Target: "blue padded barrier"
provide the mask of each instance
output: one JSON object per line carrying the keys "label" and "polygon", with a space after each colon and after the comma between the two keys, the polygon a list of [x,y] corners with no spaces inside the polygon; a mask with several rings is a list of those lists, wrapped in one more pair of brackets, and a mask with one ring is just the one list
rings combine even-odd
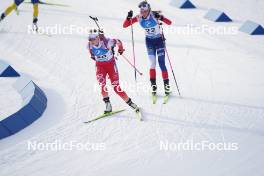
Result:
{"label": "blue padded barrier", "polygon": [[3,125],[0,121],[0,139],[7,137],[11,135],[10,131],[4,126]]}
{"label": "blue padded barrier", "polygon": [[20,76],[9,64],[5,62],[0,60],[0,77],[18,77]]}
{"label": "blue padded barrier", "polygon": [[211,21],[216,22],[232,22],[232,20],[229,16],[228,17],[226,13],[215,9],[210,9],[207,13],[204,18],[205,18]]}
{"label": "blue padded barrier", "polygon": [[252,35],[264,35],[264,28],[259,24],[255,22],[249,20],[247,21],[240,27],[239,31]]}
{"label": "blue padded barrier", "polygon": [[47,105],[47,98],[45,94],[30,78],[23,76],[18,79],[13,86],[20,94],[23,100],[22,108],[18,111],[0,122],[0,139],[7,137],[20,131],[29,125],[42,116],[42,115],[46,109]]}
{"label": "blue padded barrier", "polygon": [[175,6],[182,9],[191,9],[196,8],[194,4],[189,0],[172,0],[170,4],[170,5]]}

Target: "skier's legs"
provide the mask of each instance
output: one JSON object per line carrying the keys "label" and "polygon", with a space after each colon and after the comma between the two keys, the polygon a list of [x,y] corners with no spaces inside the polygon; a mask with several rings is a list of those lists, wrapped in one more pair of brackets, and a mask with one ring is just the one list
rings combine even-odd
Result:
{"label": "skier's legs", "polygon": [[96,77],[98,82],[101,87],[101,93],[103,98],[107,98],[108,96],[108,91],[106,85],[106,77],[107,73],[104,67],[100,66],[97,66],[96,69]]}
{"label": "skier's legs", "polygon": [[137,112],[139,111],[139,110],[138,106],[134,103],[132,102],[131,98],[129,98],[125,91],[124,92],[120,86],[119,81],[119,75],[117,67],[114,61],[108,64],[106,68],[108,76],[109,76],[110,80],[114,90],[127,104]]}
{"label": "skier's legs", "polygon": [[165,46],[164,42],[162,38],[159,38],[157,42],[158,42],[157,45],[157,52],[159,65],[162,72],[162,75],[164,83],[165,94],[170,94],[170,86],[169,82],[168,73],[165,62]]}
{"label": "skier's legs", "polygon": [[39,2],[39,0],[31,0],[31,2],[33,5],[33,18],[36,19],[38,18],[39,10],[38,6]]}
{"label": "skier's legs", "polygon": [[156,77],[156,55],[149,55],[149,59],[151,64],[149,72],[151,85],[152,93],[155,94],[156,94],[157,90]]}
{"label": "skier's legs", "polygon": [[[7,8],[4,13],[1,14],[0,20],[2,20],[14,10],[17,9],[17,8],[20,4],[24,2],[24,0],[15,0],[14,3]],[[38,16],[39,12],[38,7],[39,0],[31,0],[31,1],[33,5],[33,23],[36,24],[38,20]]]}
{"label": "skier's legs", "polygon": [[9,15],[13,10],[17,8],[17,5],[14,3],[8,7],[5,11],[4,14],[5,12],[5,16]]}
{"label": "skier's legs", "polygon": [[15,1],[14,3],[9,6],[5,11],[5,12],[1,14],[1,20],[2,20],[14,10],[16,9],[19,4],[17,5]]}
{"label": "skier's legs", "polygon": [[155,46],[152,40],[153,39],[150,39],[146,38],[146,45],[149,59],[150,63],[150,69],[149,71],[150,79],[156,79],[156,51]]}
{"label": "skier's legs", "polygon": [[33,17],[34,19],[38,18],[39,11],[38,7],[38,3],[33,3]]}
{"label": "skier's legs", "polygon": [[152,39],[146,38],[146,45],[148,53],[148,55],[150,63],[150,68],[149,72],[151,85],[153,95],[154,93],[155,95],[157,91],[156,76],[156,53],[157,53],[155,45],[155,39]]}
{"label": "skier's legs", "polygon": [[159,65],[162,72],[162,74],[163,80],[167,80],[168,78],[168,73],[165,62],[165,47],[164,42],[162,38],[158,38],[160,39],[157,39],[156,48],[157,46],[157,52]]}
{"label": "skier's legs", "polygon": [[168,73],[165,63],[165,52],[164,48],[161,48],[157,50],[158,56],[158,60],[160,68],[162,72],[163,81],[164,80],[168,79]]}
{"label": "skier's legs", "polygon": [[156,79],[156,56],[154,55],[149,55],[148,57],[149,57],[150,65],[149,76],[150,74],[150,79]]}
{"label": "skier's legs", "polygon": [[111,63],[113,64],[109,65],[107,72],[109,76],[111,83],[115,92],[126,102],[130,99],[129,98],[126,93],[125,90],[124,92],[120,86],[119,81],[119,75],[117,67],[115,63]]}

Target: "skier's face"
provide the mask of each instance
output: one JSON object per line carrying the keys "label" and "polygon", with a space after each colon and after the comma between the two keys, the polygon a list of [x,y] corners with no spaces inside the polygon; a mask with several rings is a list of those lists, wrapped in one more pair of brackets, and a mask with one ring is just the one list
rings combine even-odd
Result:
{"label": "skier's face", "polygon": [[149,14],[150,10],[148,9],[140,9],[141,16],[142,15],[145,19]]}
{"label": "skier's face", "polygon": [[99,37],[94,38],[96,39],[91,39],[90,41],[91,45],[96,46],[100,45],[99,44]]}

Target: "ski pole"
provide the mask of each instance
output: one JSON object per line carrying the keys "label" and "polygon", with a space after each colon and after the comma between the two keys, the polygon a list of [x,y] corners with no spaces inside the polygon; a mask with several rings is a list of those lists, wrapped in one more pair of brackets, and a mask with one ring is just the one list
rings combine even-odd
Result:
{"label": "ski pole", "polygon": [[180,97],[181,95],[180,90],[178,85],[174,71],[172,66],[171,59],[170,59],[168,51],[166,46],[164,32],[163,31],[163,27],[161,26],[162,24],[163,23],[159,24],[158,22],[158,24],[161,29],[162,35],[162,39],[164,43],[164,47],[167,58],[169,62],[170,66],[174,79],[176,86]]}
{"label": "ski pole", "polygon": [[101,29],[98,23],[98,18],[96,17],[89,16],[95,23],[100,31],[100,29]]}
{"label": "ski pole", "polygon": [[133,62],[135,70],[135,81],[137,81],[137,77],[136,64],[135,48],[134,35],[133,25],[132,22],[132,17],[130,20],[131,28],[131,32],[132,42],[133,56]]}
{"label": "ski pole", "polygon": [[127,57],[122,54],[121,56],[134,68],[136,72],[140,74],[142,77],[143,73],[138,70],[130,61]]}

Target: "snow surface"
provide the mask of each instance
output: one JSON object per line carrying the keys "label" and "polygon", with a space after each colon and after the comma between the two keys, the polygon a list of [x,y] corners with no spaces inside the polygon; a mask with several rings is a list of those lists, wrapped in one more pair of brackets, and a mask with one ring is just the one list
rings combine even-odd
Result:
{"label": "snow surface", "polygon": [[[262,176],[264,172],[263,168],[264,156],[263,150],[264,146],[264,59],[264,41],[262,36],[250,36],[240,32],[235,35],[210,35],[205,33],[198,35],[179,35],[166,33],[168,48],[183,97],[179,98],[171,75],[171,83],[174,91],[173,96],[167,105],[163,105],[160,98],[155,106],[151,104],[149,94],[140,92],[128,92],[134,101],[142,107],[145,121],[141,123],[136,120],[135,115],[117,95],[111,94],[112,103],[115,109],[128,108],[124,113],[97,122],[89,125],[82,123],[101,113],[105,107],[100,94],[92,89],[96,84],[94,63],[90,60],[86,48],[87,40],[85,35],[54,35],[50,37],[42,35],[29,35],[26,30],[32,19],[32,6],[24,3],[20,8],[21,12],[18,18],[14,12],[0,25],[0,49],[1,57],[7,60],[15,69],[30,76],[46,93],[49,101],[47,110],[43,116],[32,125],[15,135],[0,141],[0,176],[22,176],[29,175],[40,176],[49,175],[54,176],[67,175],[92,176],[96,175],[127,176],[143,175],[164,176],[179,175],[220,176]],[[98,16],[100,23],[109,37],[117,37],[123,41],[126,48],[126,54],[131,59],[131,38],[129,29],[122,29],[122,24],[128,10],[132,9],[137,12],[138,1],[132,0],[128,1],[114,0],[110,1],[66,0],[58,3],[68,4],[72,7],[40,6],[40,26],[60,24],[64,25],[71,24],[83,26],[95,26],[88,15]],[[190,24],[197,26],[205,24],[212,26],[240,27],[244,20],[249,19],[264,24],[264,17],[263,12],[264,2],[259,0],[220,0],[193,0],[194,4],[199,5],[197,10],[181,10],[169,5],[170,0],[158,1],[151,0],[152,8],[162,10],[167,17],[173,20],[173,27],[181,27]],[[184,142],[188,140],[233,143],[238,143],[239,149],[235,151],[167,151],[160,150],[160,141],[167,141],[173,143]],[[28,150],[28,141],[36,141],[40,143],[49,143],[57,140],[65,142],[75,141],[81,143],[105,143],[106,150],[100,151],[80,151],[76,150],[68,151],[36,151]],[[138,78],[138,82],[149,85],[148,70],[148,61],[144,41],[144,33],[140,27],[135,26],[137,66],[145,75]],[[203,18],[208,8],[214,8],[222,10],[234,18],[235,22],[226,24],[216,24]],[[9,112],[8,107],[16,108],[21,100],[10,92],[16,91],[1,86],[0,110],[6,109],[4,113]],[[133,84],[133,70],[120,57],[118,64],[121,80]],[[1,0],[0,11],[4,10],[11,0]],[[159,87],[162,88],[162,80],[158,79]],[[6,102],[9,96],[11,102]],[[7,81],[0,84],[11,83]]]}
{"label": "snow surface", "polygon": [[10,79],[0,78],[0,95],[1,99],[0,104],[0,120],[2,120],[9,116],[21,108],[21,104],[22,102],[21,98],[19,94],[12,86],[16,79]]}

